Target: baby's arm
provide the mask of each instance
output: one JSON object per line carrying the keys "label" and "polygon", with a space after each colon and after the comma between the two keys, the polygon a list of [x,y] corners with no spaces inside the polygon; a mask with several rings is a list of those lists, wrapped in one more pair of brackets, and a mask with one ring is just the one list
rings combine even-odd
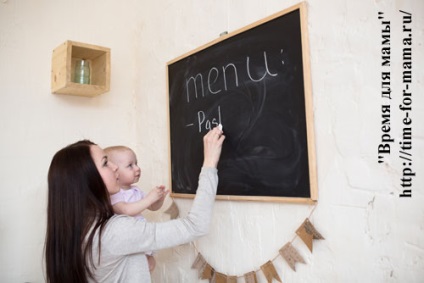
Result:
{"label": "baby's arm", "polygon": [[154,211],[155,211],[159,210],[162,206],[164,202],[164,200],[166,196],[169,192],[169,190],[165,190],[165,188],[163,185],[161,186],[156,187],[156,189],[160,189],[163,193],[162,197],[160,198],[156,201],[150,205],[149,210]]}
{"label": "baby's arm", "polygon": [[149,192],[146,197],[138,201],[129,203],[125,202],[119,202],[113,205],[114,212],[118,214],[123,214],[131,216],[136,216],[140,214],[146,209],[148,208],[157,201],[163,198],[166,194],[163,189],[161,189],[158,187]]}

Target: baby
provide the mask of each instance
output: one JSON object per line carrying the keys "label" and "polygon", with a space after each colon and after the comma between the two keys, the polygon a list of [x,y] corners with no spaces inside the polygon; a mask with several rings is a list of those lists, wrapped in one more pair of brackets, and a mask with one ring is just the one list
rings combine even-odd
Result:
{"label": "baby", "polygon": [[[137,159],[135,153],[129,148],[125,146],[112,146],[105,149],[108,159],[117,165],[118,167],[120,190],[118,193],[110,196],[112,205],[115,213],[133,216],[145,222],[145,218],[140,214],[146,209],[154,211],[160,209],[169,190],[165,190],[165,186],[159,186],[153,189],[146,195],[137,187],[133,185],[139,181],[141,171],[137,163]],[[149,270],[152,272],[155,267],[156,262],[151,252],[146,253],[149,266]]]}

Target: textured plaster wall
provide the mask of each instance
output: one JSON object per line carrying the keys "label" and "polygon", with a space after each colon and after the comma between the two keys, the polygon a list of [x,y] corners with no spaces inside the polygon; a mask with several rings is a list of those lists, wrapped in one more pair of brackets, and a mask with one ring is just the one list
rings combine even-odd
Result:
{"label": "textured plaster wall", "polygon": [[[319,201],[314,211],[312,206],[275,203],[217,201],[210,234],[193,244],[157,252],[157,267],[153,274],[153,282],[170,283],[202,282],[190,267],[199,251],[216,270],[222,273],[239,276],[251,271],[257,271],[267,260],[272,260],[283,282],[423,282],[424,276],[423,135],[423,62],[424,2],[416,0],[400,1],[312,1],[307,1],[316,153],[318,175]],[[147,190],[158,184],[169,184],[166,71],[166,62],[216,38],[224,31],[233,31],[297,3],[297,1],[188,1],[104,1],[0,0],[0,153],[1,167],[0,194],[0,282],[43,282],[42,252],[44,243],[47,182],[46,175],[52,155],[60,148],[79,139],[88,138],[102,145],[126,144],[136,149],[143,172],[139,185]],[[51,95],[50,90],[51,50],[68,39],[110,47],[112,51],[111,91],[96,98]],[[402,136],[402,121],[404,114],[398,107],[402,100],[402,14],[399,10],[412,12],[413,61],[412,166],[415,174],[412,198],[399,198],[402,169],[398,143]],[[385,19],[391,20],[391,80],[392,98],[389,102],[381,97],[381,71],[382,25],[377,12],[384,12]],[[382,103],[391,103],[391,136],[396,139],[383,164],[379,164],[377,148],[381,140],[382,117],[381,108]],[[326,240],[315,242],[312,254],[295,235],[296,228],[312,213],[311,221]],[[298,264],[294,273],[278,254],[278,249],[294,239],[293,244],[306,260],[306,264]],[[181,215],[187,214],[192,200],[176,199]],[[150,221],[166,221],[169,217],[161,213],[147,213]],[[257,272],[259,282],[267,282],[261,272]]]}

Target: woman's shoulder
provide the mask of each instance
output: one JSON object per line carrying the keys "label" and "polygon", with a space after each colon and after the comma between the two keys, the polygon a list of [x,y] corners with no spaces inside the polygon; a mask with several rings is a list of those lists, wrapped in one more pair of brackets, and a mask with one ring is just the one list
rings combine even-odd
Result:
{"label": "woman's shoulder", "polygon": [[130,234],[134,233],[134,230],[138,230],[144,228],[140,226],[142,225],[143,221],[139,221],[135,218],[130,216],[124,215],[120,215],[114,214],[108,221],[102,233],[102,239],[110,239],[108,240],[116,239],[117,236],[121,238],[129,237],[129,233]]}

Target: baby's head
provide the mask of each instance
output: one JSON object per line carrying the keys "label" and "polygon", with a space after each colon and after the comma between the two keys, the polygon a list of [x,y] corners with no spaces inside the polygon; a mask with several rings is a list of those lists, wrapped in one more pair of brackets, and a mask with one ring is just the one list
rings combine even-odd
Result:
{"label": "baby's head", "polygon": [[138,182],[140,175],[141,171],[137,163],[137,159],[135,154],[133,150],[125,146],[111,146],[113,147],[108,147],[104,149],[107,155],[109,160],[116,164],[118,166],[119,180],[120,187],[125,189],[128,188],[133,184]]}

